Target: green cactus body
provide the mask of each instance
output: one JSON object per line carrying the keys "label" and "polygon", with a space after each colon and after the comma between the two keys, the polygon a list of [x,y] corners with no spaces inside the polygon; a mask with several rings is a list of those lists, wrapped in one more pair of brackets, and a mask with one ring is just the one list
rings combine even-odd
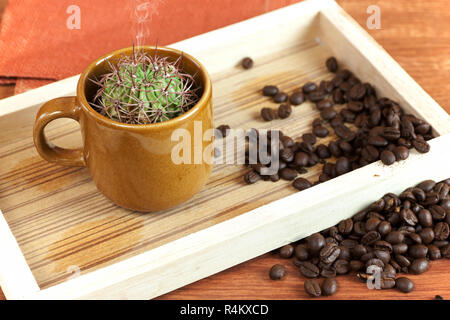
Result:
{"label": "green cactus body", "polygon": [[105,75],[99,81],[95,81],[100,87],[94,99],[95,103],[91,103],[100,113],[116,121],[135,124],[145,124],[166,121],[176,117],[187,111],[197,100],[194,87],[194,81],[192,77],[181,72],[175,63],[168,62],[166,58],[152,57],[143,52],[134,53],[132,57],[123,57],[115,66],[111,65],[112,72]]}

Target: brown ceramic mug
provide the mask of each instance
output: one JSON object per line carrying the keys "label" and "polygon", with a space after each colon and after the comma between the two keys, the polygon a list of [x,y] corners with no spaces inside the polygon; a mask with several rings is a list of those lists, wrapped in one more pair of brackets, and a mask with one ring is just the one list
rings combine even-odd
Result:
{"label": "brown ceramic mug", "polygon": [[[119,205],[129,209],[146,212],[166,209],[178,205],[195,195],[204,185],[211,172],[211,164],[203,159],[198,164],[175,164],[171,157],[172,149],[177,143],[171,137],[174,130],[185,129],[194,138],[194,122],[201,125],[203,132],[213,128],[212,97],[212,84],[207,71],[194,57],[184,53],[181,65],[185,72],[195,76],[195,80],[202,87],[202,94],[197,104],[180,116],[164,122],[140,125],[120,123],[109,119],[95,111],[89,104],[97,89],[96,85],[90,80],[108,72],[108,60],[112,61],[124,54],[129,56],[134,48],[126,48],[108,54],[95,61],[81,74],[77,87],[77,95],[73,97],[61,97],[47,102],[40,109],[36,117],[33,135],[36,148],[40,155],[49,162],[70,166],[87,166],[94,182],[99,190],[108,198]],[[79,149],[66,149],[56,146],[45,138],[44,127],[55,118],[71,118],[79,122],[81,128],[83,147]],[[175,62],[182,52],[174,49],[158,47],[157,54]],[[202,151],[208,147],[211,142],[201,140]],[[154,55],[155,47],[142,47],[147,52]],[[190,143],[192,155],[196,144]]]}

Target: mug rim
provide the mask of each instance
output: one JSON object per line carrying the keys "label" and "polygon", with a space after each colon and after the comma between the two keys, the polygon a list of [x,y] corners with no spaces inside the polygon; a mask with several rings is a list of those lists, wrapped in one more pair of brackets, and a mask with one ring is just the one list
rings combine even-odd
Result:
{"label": "mug rim", "polygon": [[192,117],[206,107],[211,96],[212,86],[210,77],[205,67],[195,58],[186,52],[176,49],[168,47],[140,46],[139,49],[156,49],[165,52],[171,52],[181,56],[188,59],[195,64],[200,72],[203,85],[203,91],[202,95],[195,105],[186,112],[170,120],[155,123],[145,124],[129,124],[116,121],[102,115],[94,109],[89,103],[86,97],[85,90],[85,85],[88,80],[87,75],[98,65],[108,59],[134,49],[130,47],[119,49],[104,55],[92,62],[81,74],[77,86],[77,98],[82,108],[90,114],[95,120],[111,127],[119,127],[134,130],[153,129],[157,130],[172,126],[176,126]]}

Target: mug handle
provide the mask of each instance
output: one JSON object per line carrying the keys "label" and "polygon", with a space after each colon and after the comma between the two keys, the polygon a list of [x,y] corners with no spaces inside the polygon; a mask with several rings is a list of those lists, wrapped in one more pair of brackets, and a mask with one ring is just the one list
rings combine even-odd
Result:
{"label": "mug handle", "polygon": [[50,162],[66,166],[86,166],[86,164],[82,148],[74,149],[67,149],[59,147],[46,139],[44,132],[46,125],[52,121],[59,118],[70,118],[79,121],[80,108],[77,103],[77,99],[74,97],[62,97],[51,100],[45,103],[38,111],[34,125],[33,134],[34,143],[37,150],[41,157]]}

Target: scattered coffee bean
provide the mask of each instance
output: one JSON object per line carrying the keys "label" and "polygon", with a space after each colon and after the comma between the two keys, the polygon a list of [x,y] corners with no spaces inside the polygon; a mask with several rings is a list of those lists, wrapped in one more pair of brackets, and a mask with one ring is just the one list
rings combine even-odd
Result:
{"label": "scattered coffee bean", "polygon": [[320,271],[320,269],[314,264],[310,262],[306,261],[305,261],[301,263],[299,269],[301,274],[306,277],[309,278],[315,278],[319,275]]}
{"label": "scattered coffee bean", "polygon": [[289,168],[284,168],[279,171],[279,176],[280,174],[281,179],[288,180],[293,180],[297,177],[297,173],[296,170]]}
{"label": "scattered coffee bean", "polygon": [[295,92],[290,96],[289,101],[290,103],[295,106],[302,104],[306,99],[305,94],[301,92]]}
{"label": "scattered coffee bean", "polygon": [[335,73],[338,69],[338,63],[336,59],[337,58],[331,57],[326,60],[326,66],[329,72]]}
{"label": "scattered coffee bean", "polygon": [[291,257],[293,255],[294,251],[294,247],[292,245],[288,244],[280,248],[280,249],[279,253],[281,258],[287,259]]}
{"label": "scattered coffee bean", "polygon": [[332,277],[327,277],[322,284],[321,289],[323,295],[326,296],[331,296],[333,295],[337,292],[338,288],[338,284],[336,278]]}
{"label": "scattered coffee bean", "polygon": [[297,189],[301,191],[311,187],[312,185],[307,179],[303,178],[296,178],[293,183],[293,186]]}
{"label": "scattered coffee bean", "polygon": [[272,280],[278,280],[282,279],[285,275],[286,273],[286,269],[283,265],[277,264],[270,269],[269,276]]}
{"label": "scattered coffee bean", "polygon": [[279,91],[279,90],[276,86],[272,85],[268,85],[264,87],[262,91],[264,96],[270,96],[272,97],[276,95]]}
{"label": "scattered coffee bean", "polygon": [[396,161],[396,157],[393,152],[392,152],[388,150],[383,150],[380,155],[380,158],[383,163],[383,164],[387,165],[391,165],[392,164]]}
{"label": "scattered coffee bean", "polygon": [[270,108],[262,108],[261,110],[261,114],[262,118],[266,121],[271,121],[275,119],[276,118],[276,114],[274,110]]}
{"label": "scattered coffee bean", "polygon": [[251,58],[247,57],[245,57],[242,61],[241,63],[243,68],[245,69],[249,69],[253,67],[253,60]]}
{"label": "scattered coffee bean", "polygon": [[315,280],[309,279],[304,282],[304,286],[306,293],[312,297],[317,297],[321,296],[321,289],[319,285]]}
{"label": "scattered coffee bean", "polygon": [[284,119],[290,116],[292,112],[292,109],[290,105],[286,104],[281,104],[278,109],[278,116],[282,119]]}
{"label": "scattered coffee bean", "polygon": [[288,95],[284,92],[279,92],[273,96],[273,98],[274,102],[278,103],[282,103],[287,101],[288,99]]}
{"label": "scattered coffee bean", "polygon": [[257,182],[257,181],[261,180],[261,176],[256,172],[252,170],[245,175],[244,179],[247,184],[252,184]]}

